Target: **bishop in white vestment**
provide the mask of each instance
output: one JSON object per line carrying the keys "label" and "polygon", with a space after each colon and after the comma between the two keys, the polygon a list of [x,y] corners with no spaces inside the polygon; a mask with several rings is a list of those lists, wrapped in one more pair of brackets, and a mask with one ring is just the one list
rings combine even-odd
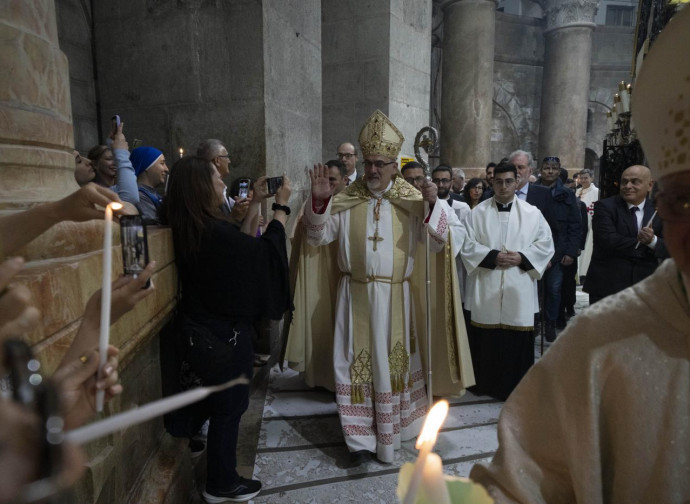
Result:
{"label": "bishop in white vestment", "polygon": [[[417,320],[419,298],[411,286],[418,269],[415,258],[428,233],[431,251],[440,256],[434,264],[445,263],[452,266],[448,275],[454,274],[454,258],[464,239],[464,230],[455,214],[445,202],[436,198],[436,187],[428,181],[422,188],[421,193],[397,175],[396,159],[402,142],[402,133],[378,110],[370,119],[360,135],[360,143],[364,158],[365,176],[352,184],[336,197],[330,198],[321,166],[317,165],[312,176],[312,194],[306,205],[303,220],[307,242],[314,247],[337,242],[337,268],[340,274],[335,305],[332,357],[337,405],[347,446],[352,453],[374,452],[379,460],[390,463],[401,443],[418,435],[428,407],[420,351],[424,343],[418,326],[424,326],[424,320]],[[438,350],[451,383],[451,393],[458,395],[474,383],[457,287],[457,295],[446,299],[458,307],[450,321],[443,317],[443,333],[432,335],[443,346]],[[300,336],[291,333],[287,356],[299,354]],[[311,276],[325,275],[330,272],[312,271]],[[297,306],[296,318],[306,311]],[[295,320],[299,327],[304,327],[304,322]],[[431,208],[427,212],[423,198]]]}

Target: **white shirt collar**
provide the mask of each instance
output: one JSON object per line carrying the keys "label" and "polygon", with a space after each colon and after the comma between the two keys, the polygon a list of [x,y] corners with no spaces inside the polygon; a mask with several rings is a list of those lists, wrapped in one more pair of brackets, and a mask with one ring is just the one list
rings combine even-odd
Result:
{"label": "white shirt collar", "polygon": [[634,206],[637,206],[642,213],[644,210],[646,199],[641,202],[641,203],[636,205],[629,203],[626,202],[628,210]]}

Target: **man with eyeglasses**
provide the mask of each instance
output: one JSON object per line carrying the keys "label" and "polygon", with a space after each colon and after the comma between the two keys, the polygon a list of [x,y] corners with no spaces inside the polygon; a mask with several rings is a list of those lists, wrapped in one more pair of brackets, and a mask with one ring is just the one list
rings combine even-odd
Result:
{"label": "man with eyeglasses", "polygon": [[407,182],[421,192],[422,187],[426,181],[426,177],[425,175],[423,166],[419,163],[415,161],[411,161],[402,166],[401,173],[406,182]]}
{"label": "man with eyeglasses", "polygon": [[583,290],[589,294],[590,305],[622,290],[651,275],[656,269],[660,260],[669,257],[664,243],[661,218],[654,217],[655,211],[654,204],[648,197],[653,185],[650,168],[639,165],[635,165],[624,170],[621,176],[619,194],[595,202],[592,220],[593,242],[592,256]]}
{"label": "man with eyeglasses", "polygon": [[539,209],[515,197],[518,177],[515,165],[502,161],[495,169],[493,182],[494,196],[475,206],[466,222],[467,235],[460,255],[467,270],[466,309],[471,312],[470,344],[477,385],[477,393],[505,400],[534,362],[534,314],[538,312],[537,281],[544,273],[554,250],[550,228]]}
{"label": "man with eyeglasses", "polygon": [[[436,185],[438,192],[437,196],[441,200],[445,201],[453,210],[456,214],[459,221],[465,225],[471,211],[470,207],[467,203],[463,202],[456,196],[452,194],[451,189],[453,182],[453,171],[449,166],[441,164],[432,170],[432,182]],[[461,295],[464,305],[466,272],[459,253],[456,257],[456,266]]]}
{"label": "man with eyeglasses", "polygon": [[565,187],[561,179],[561,165],[559,157],[552,156],[544,158],[542,163],[541,176],[539,183],[549,189],[552,196],[549,220],[554,241],[555,251],[550,267],[544,276],[545,298],[545,337],[547,341],[552,342],[556,339],[556,323],[560,310],[563,275],[562,267],[572,265],[579,254],[581,238],[581,215],[578,201],[573,190]]}
{"label": "man with eyeglasses", "polygon": [[346,168],[348,181],[348,185],[354,182],[359,176],[356,170],[356,164],[358,160],[357,149],[352,143],[347,142],[340,145],[337,150],[337,158],[343,162]]}
{"label": "man with eyeglasses", "polygon": [[[320,385],[335,391],[337,405],[346,444],[351,454],[351,465],[359,465],[374,455],[382,462],[391,463],[401,442],[417,436],[427,410],[427,397],[421,363],[421,350],[425,345],[424,260],[424,240],[429,244],[433,294],[436,305],[432,322],[433,395],[461,395],[474,381],[456,277],[451,276],[452,262],[464,239],[464,229],[449,206],[437,197],[437,187],[429,180],[422,181],[418,190],[398,176],[397,159],[404,141],[403,133],[378,109],[366,122],[359,135],[365,174],[336,196],[332,195],[324,166],[316,164],[311,175],[311,197],[307,200],[303,220],[307,243],[328,254],[330,243],[337,245],[337,261],[332,269],[319,268],[319,255],[301,258],[295,292],[295,310],[285,358],[304,372],[309,386]],[[334,364],[328,377],[315,371],[324,361]],[[331,335],[330,344],[322,343],[322,334]],[[330,289],[337,284],[337,294]]]}
{"label": "man with eyeglasses", "polygon": [[[523,379],[502,409],[498,427],[499,448],[490,465],[474,466],[469,477],[485,486],[496,504],[571,502],[601,504],[690,502],[690,414],[690,352],[690,165],[687,158],[689,125],[685,123],[690,113],[690,58],[679,58],[679,48],[690,47],[690,9],[686,8],[673,16],[651,47],[635,83],[631,109],[640,141],[659,189],[657,200],[658,217],[663,221],[667,247],[671,255],[648,278],[598,302],[573,319],[558,340]],[[631,238],[626,248],[634,249],[635,238]]]}

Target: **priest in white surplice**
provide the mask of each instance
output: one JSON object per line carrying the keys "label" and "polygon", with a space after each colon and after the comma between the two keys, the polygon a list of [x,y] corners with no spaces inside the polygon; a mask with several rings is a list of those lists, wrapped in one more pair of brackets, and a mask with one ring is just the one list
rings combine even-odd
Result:
{"label": "priest in white surplice", "polygon": [[[437,199],[437,188],[427,180],[419,192],[398,175],[396,160],[404,139],[401,133],[382,112],[376,111],[365,124],[359,138],[365,174],[336,197],[331,198],[327,174],[321,165],[316,165],[312,177],[312,194],[306,205],[303,219],[308,243],[315,246],[338,242],[337,267],[339,280],[335,305],[332,356],[337,405],[347,445],[356,464],[373,452],[380,461],[391,463],[401,441],[411,439],[419,433],[428,406],[420,354],[424,346],[422,302],[415,287],[415,277],[425,268],[417,251],[423,250],[424,234],[428,232],[430,247],[435,256],[434,266],[449,272],[439,280],[442,291],[455,273],[455,256],[464,238],[464,228],[446,203]],[[436,346],[431,358],[439,362],[438,378],[434,367],[434,393],[459,395],[474,382],[457,287],[449,296],[437,299],[441,329],[432,336]],[[302,343],[314,325],[299,318],[324,319],[312,309],[305,310],[299,303],[320,302],[326,314],[328,305],[312,294],[305,296],[295,292],[295,330],[291,330],[287,351],[287,361],[302,359],[313,362],[297,369],[306,370],[317,358],[310,354],[325,350]],[[334,272],[311,270],[296,288],[302,293],[315,278]],[[425,214],[425,201],[432,209]],[[451,309],[450,319],[446,317],[448,305]],[[325,338],[312,333],[313,340]],[[310,264],[307,257],[302,265]]]}
{"label": "priest in white surplice", "polygon": [[538,311],[537,281],[543,274],[554,252],[554,246],[550,229],[539,209],[515,197],[517,182],[517,168],[509,162],[502,162],[494,170],[494,197],[480,203],[472,211],[467,229],[467,235],[461,254],[468,273],[465,303],[471,314],[470,342],[478,392],[505,400],[534,362],[533,339],[534,314]]}

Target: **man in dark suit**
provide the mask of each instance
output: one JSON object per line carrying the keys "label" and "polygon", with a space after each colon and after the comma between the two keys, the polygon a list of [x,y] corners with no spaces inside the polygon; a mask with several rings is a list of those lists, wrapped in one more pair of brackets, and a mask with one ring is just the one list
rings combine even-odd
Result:
{"label": "man in dark suit", "polygon": [[646,166],[635,165],[626,169],[621,175],[620,194],[595,202],[592,220],[593,244],[592,258],[583,289],[589,296],[590,304],[635,284],[653,273],[662,259],[667,258],[668,254],[663,240],[661,219],[655,218],[651,220],[655,210],[651,201],[648,197],[653,185],[650,171]]}

